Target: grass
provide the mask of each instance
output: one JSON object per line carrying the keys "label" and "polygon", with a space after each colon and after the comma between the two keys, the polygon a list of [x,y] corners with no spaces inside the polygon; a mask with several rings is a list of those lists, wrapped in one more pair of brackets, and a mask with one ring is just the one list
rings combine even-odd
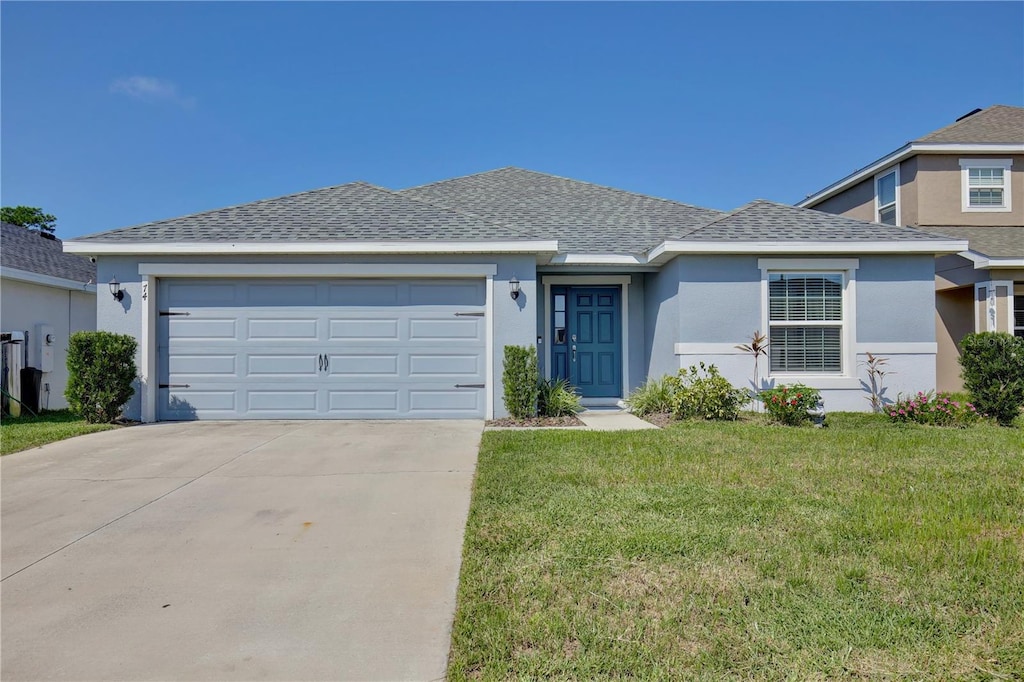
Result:
{"label": "grass", "polygon": [[677,424],[661,432],[489,432],[484,435],[467,529],[449,667],[449,679],[1009,679],[1024,680],[1024,430],[984,425],[964,430],[894,425],[874,415],[832,414],[829,429],[772,427],[756,422]]}
{"label": "grass", "polygon": [[114,425],[106,424],[89,424],[79,417],[67,410],[43,411],[39,416],[3,417],[0,423],[0,456],[80,435],[111,429]]}

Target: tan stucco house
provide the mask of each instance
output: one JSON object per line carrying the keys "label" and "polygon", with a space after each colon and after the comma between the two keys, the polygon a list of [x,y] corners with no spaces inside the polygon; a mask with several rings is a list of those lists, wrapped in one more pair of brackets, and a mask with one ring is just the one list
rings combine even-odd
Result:
{"label": "tan stucco house", "polygon": [[996,105],[970,112],[952,124],[910,142],[799,202],[798,206],[897,227],[915,227],[939,235],[969,240],[969,250],[957,254],[939,255],[936,260],[936,374],[938,390],[961,390],[958,343],[968,333],[976,331],[1002,331],[1024,336],[1024,108]]}

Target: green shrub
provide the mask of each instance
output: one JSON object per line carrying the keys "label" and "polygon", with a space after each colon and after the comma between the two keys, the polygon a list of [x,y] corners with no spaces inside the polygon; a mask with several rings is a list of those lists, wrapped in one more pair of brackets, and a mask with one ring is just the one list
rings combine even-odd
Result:
{"label": "green shrub", "polygon": [[505,408],[514,419],[526,419],[536,415],[539,377],[536,348],[532,347],[504,346],[504,357],[503,383]]}
{"label": "green shrub", "polygon": [[801,384],[795,384],[791,386],[782,385],[761,391],[758,397],[764,404],[767,414],[772,421],[786,425],[795,426],[813,420],[808,411],[816,406],[820,399],[820,393],[816,390]]}
{"label": "green shrub", "polygon": [[991,332],[967,334],[960,344],[961,354],[960,361],[965,387],[970,393],[976,408],[985,415],[992,417],[1001,425],[1010,426],[1019,414],[1024,403],[1024,339],[1007,333]]}
{"label": "green shrub", "polygon": [[582,411],[581,399],[569,382],[565,379],[552,379],[547,381],[541,380],[538,385],[538,396],[537,407],[539,415],[549,417],[573,416]]}
{"label": "green shrub", "polygon": [[65,395],[72,410],[90,423],[111,423],[120,416],[121,409],[134,393],[133,382],[137,376],[135,361],[137,341],[131,336],[101,331],[91,332],[74,332],[70,337],[67,361],[69,376]]}
{"label": "green shrub", "polygon": [[907,423],[914,423],[964,428],[978,421],[981,417],[972,403],[958,400],[956,395],[944,392],[936,394],[930,392],[918,392],[916,396],[908,397],[899,396],[896,403],[886,408],[891,421]]}
{"label": "green shrub", "polygon": [[626,398],[625,403],[633,414],[643,417],[651,414],[672,412],[674,408],[674,394],[673,389],[676,378],[667,375],[660,378],[649,378]]}
{"label": "green shrub", "polygon": [[674,398],[673,407],[673,416],[678,419],[735,420],[739,413],[741,406],[750,399],[746,392],[731,385],[719,372],[715,365],[706,366],[702,361],[698,366],[692,366],[688,369],[681,369],[677,377],[668,377]]}

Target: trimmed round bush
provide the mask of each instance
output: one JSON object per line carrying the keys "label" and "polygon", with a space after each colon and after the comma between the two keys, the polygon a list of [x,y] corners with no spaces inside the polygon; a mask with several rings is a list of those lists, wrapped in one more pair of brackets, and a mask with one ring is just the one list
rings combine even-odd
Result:
{"label": "trimmed round bush", "polygon": [[977,410],[994,419],[1001,425],[1010,426],[1019,415],[1024,404],[1024,338],[1001,332],[982,332],[969,334],[961,341],[961,376]]}
{"label": "trimmed round bush", "polygon": [[137,376],[135,360],[137,341],[131,336],[102,331],[83,331],[74,333],[70,336],[67,360],[69,375],[65,396],[72,410],[90,423],[111,423],[120,416],[122,408],[134,394],[133,383]]}

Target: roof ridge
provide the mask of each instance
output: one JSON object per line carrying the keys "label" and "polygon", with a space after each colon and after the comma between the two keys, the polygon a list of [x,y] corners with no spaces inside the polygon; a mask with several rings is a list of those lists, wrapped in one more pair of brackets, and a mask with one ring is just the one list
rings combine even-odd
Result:
{"label": "roof ridge", "polygon": [[92,232],[72,239],[84,239],[116,230],[139,228],[155,225],[166,222],[174,221],[206,215],[254,205],[336,189],[343,187],[355,185],[372,186],[368,182],[359,180],[346,183],[286,194],[217,208],[198,211],[183,215],[113,228],[107,229],[97,232]]}
{"label": "roof ridge", "polygon": [[403,192],[432,186],[476,176],[480,176],[507,170],[514,170],[536,175],[580,184],[624,194],[699,210],[720,212],[715,209],[689,204],[671,199],[642,193],[587,181],[511,165],[477,173],[474,173],[407,188]]}
{"label": "roof ridge", "polygon": [[713,225],[736,215],[753,207],[756,203],[765,201],[766,200],[755,199],[728,212],[724,212],[713,219],[699,225],[695,227],[688,232],[684,233],[681,237],[688,237]]}
{"label": "roof ridge", "polygon": [[399,191],[366,182],[360,182],[368,187],[400,198],[405,200],[449,211],[467,217],[471,217],[495,226],[511,230],[530,238],[537,239],[541,238],[537,235],[524,230],[518,227],[500,222],[463,209],[403,194],[404,190]]}

